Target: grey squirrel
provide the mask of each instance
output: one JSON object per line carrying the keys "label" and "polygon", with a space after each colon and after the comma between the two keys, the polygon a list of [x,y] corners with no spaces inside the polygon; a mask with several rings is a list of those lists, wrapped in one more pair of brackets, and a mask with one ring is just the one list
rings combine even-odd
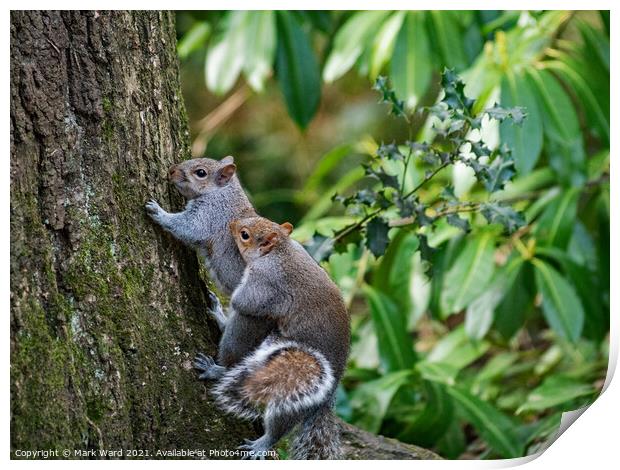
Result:
{"label": "grey squirrel", "polygon": [[[184,161],[170,167],[168,176],[178,190],[188,201],[184,211],[177,213],[169,213],[162,209],[157,202],[151,200],[146,205],[147,212],[161,227],[183,243],[197,250],[203,259],[212,279],[224,294],[230,295],[240,282],[245,268],[245,262],[241,256],[229,227],[230,222],[241,218],[256,216],[256,212],[247,197],[236,175],[236,167],[232,156],[228,156],[219,161],[207,158],[202,158]],[[239,315],[231,310],[226,318],[217,297],[213,296],[211,300],[215,306],[211,312],[223,333],[218,350],[218,363],[227,366],[236,364],[259,345],[273,330],[275,323],[272,319]]]}
{"label": "grey squirrel", "polygon": [[332,411],[336,389],[345,367],[349,348],[350,318],[339,290],[326,273],[305,251],[300,245],[289,238],[292,226],[287,223],[280,225],[263,218],[254,216],[230,223],[242,258],[247,262],[242,280],[231,296],[231,307],[241,316],[276,319],[278,332],[272,333],[257,349],[236,365],[230,368],[219,365],[211,358],[202,354],[198,355],[194,365],[201,373],[200,378],[217,381],[212,391],[217,401],[224,409],[241,417],[253,419],[260,417],[263,409],[264,435],[255,441],[247,441],[242,448],[251,452],[252,457],[261,457],[299,423],[300,429],[293,443],[291,455],[297,459],[331,459],[340,457],[339,430]]}

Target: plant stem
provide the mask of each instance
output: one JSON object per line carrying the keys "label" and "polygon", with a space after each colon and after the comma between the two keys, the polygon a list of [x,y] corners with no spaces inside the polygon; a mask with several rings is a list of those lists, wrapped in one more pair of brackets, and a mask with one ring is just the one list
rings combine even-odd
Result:
{"label": "plant stem", "polygon": [[409,197],[420,189],[440,171],[449,165],[452,162],[447,162],[445,163],[444,163],[427,176],[414,188],[404,196],[403,195],[403,199],[405,199]]}
{"label": "plant stem", "polygon": [[411,138],[412,140],[412,131],[411,126],[409,126],[408,131],[409,135],[408,139],[409,147],[409,151],[407,156],[405,162],[400,191],[401,195],[404,191],[405,184],[406,180],[407,171],[410,160],[412,153]]}

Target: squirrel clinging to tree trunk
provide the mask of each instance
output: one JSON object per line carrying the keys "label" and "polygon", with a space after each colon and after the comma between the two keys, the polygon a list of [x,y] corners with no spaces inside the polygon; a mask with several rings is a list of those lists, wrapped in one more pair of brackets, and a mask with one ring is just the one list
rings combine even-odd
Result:
{"label": "squirrel clinging to tree trunk", "polygon": [[344,371],[349,350],[350,318],[339,290],[326,273],[299,244],[288,238],[293,226],[287,223],[280,225],[260,217],[252,217],[230,223],[241,255],[247,264],[241,283],[234,291],[230,306],[241,316],[276,319],[277,330],[239,364],[227,369],[203,354],[197,356],[195,365],[202,373],[200,378],[216,380],[213,392],[219,404],[228,411],[244,418],[257,418],[263,414],[265,434],[255,441],[247,441],[243,449],[251,451],[252,457],[262,457],[283,437],[299,424],[300,428],[294,440],[291,455],[297,459],[332,459],[341,457],[339,430],[332,411],[337,385]]}
{"label": "squirrel clinging to tree trunk", "polygon": [[[230,295],[241,280],[245,266],[229,228],[231,222],[240,218],[255,216],[256,212],[247,197],[236,174],[236,167],[232,156],[228,156],[219,161],[207,157],[184,161],[170,167],[168,177],[178,190],[188,201],[184,211],[177,213],[168,213],[152,200],[145,205],[148,215],[165,230],[181,242],[197,250],[209,272],[212,279],[223,294]],[[224,316],[219,300],[215,295],[211,299],[215,307],[209,312],[214,317],[223,333],[218,350],[218,363],[226,366],[230,366],[237,363],[258,346],[273,329],[275,324],[271,319],[241,316],[230,310],[228,317]],[[224,329],[225,324],[233,325],[233,328]]]}
{"label": "squirrel clinging to tree trunk", "polygon": [[145,206],[152,219],[175,237],[201,254],[212,278],[224,294],[233,293],[228,316],[224,315],[218,300],[214,298],[216,307],[211,313],[223,331],[217,361],[200,353],[194,366],[201,371],[200,378],[218,380],[213,391],[222,408],[246,418],[259,418],[264,408],[265,435],[254,441],[248,441],[244,447],[254,457],[260,457],[296,426],[300,426],[290,454],[297,459],[340,458],[340,432],[332,411],[336,388],[344,370],[349,348],[350,325],[349,316],[339,291],[327,274],[306,252],[301,245],[288,237],[292,229],[290,223],[280,226],[257,215],[240,185],[232,156],[218,161],[206,158],[185,161],[170,168],[168,176],[188,202],[183,212],[167,213],[153,200]]}

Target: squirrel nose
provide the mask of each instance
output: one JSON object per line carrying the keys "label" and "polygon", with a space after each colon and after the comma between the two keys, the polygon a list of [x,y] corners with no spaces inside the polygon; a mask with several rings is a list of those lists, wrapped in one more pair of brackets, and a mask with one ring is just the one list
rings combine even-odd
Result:
{"label": "squirrel nose", "polygon": [[174,165],[170,167],[168,174],[169,178],[171,179],[174,177],[178,170],[176,165]]}

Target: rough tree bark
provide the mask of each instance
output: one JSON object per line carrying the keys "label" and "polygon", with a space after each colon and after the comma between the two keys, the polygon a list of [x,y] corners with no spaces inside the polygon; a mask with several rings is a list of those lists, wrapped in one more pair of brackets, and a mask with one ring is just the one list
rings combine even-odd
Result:
{"label": "rough tree bark", "polygon": [[[207,287],[200,277],[196,257],[157,229],[144,214],[143,203],[151,196],[177,209],[183,203],[166,182],[166,170],[172,162],[189,157],[188,132],[179,83],[174,20],[172,13],[142,12],[29,12],[11,13],[11,449],[144,449],[149,451],[181,449],[234,449],[244,437],[256,435],[256,429],[217,411],[191,369],[191,359],[198,350],[214,354],[218,338],[217,327],[204,313],[208,305]],[[348,458],[433,458],[434,454],[344,426]]]}

